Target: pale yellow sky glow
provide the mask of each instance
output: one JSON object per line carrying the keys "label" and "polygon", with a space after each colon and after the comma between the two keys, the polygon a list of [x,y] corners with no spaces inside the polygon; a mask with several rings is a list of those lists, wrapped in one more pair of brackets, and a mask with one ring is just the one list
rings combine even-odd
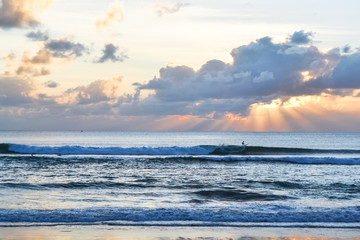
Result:
{"label": "pale yellow sky glow", "polygon": [[[342,116],[346,116],[346,123],[342,124],[340,131],[351,131],[352,126],[346,125],[350,122],[356,123],[356,119],[360,114],[360,100],[352,97],[333,97],[329,98],[324,96],[306,96],[300,97],[292,98],[285,102],[278,99],[269,104],[254,104],[248,117],[243,117],[229,113],[225,115],[223,119],[211,120],[208,118],[201,118],[189,115],[185,116],[173,116],[159,120],[153,127],[158,131],[163,131],[181,129],[185,131],[192,130],[198,126],[207,125],[205,130],[212,131],[297,131],[331,131],[331,127],[337,127]],[[319,128],[319,118],[329,118],[326,126]],[[352,116],[355,119],[351,120]]]}
{"label": "pale yellow sky glow", "polygon": [[360,70],[359,33],[360,18],[356,10],[360,5],[359,1],[349,1],[345,4],[340,4],[336,1],[305,1],[290,4],[284,0],[224,1],[151,1],[77,0],[73,1],[53,0],[0,0],[0,112],[1,130],[76,130],[83,127],[88,130],[211,131],[360,131]]}

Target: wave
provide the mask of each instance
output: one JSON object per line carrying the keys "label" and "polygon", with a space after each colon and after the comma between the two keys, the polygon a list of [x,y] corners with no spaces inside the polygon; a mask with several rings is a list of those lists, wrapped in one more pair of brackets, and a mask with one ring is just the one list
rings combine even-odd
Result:
{"label": "wave", "polygon": [[281,195],[267,194],[263,194],[255,192],[250,192],[242,190],[231,190],[217,189],[215,190],[202,190],[194,192],[197,195],[203,198],[208,199],[214,199],[224,201],[239,201],[243,202],[250,201],[274,201],[279,200],[294,199],[291,197]]}
{"label": "wave", "polygon": [[11,161],[25,161],[38,162],[42,164],[59,164],[63,163],[68,164],[71,162],[72,164],[81,163],[102,162],[102,163],[118,161],[150,161],[153,163],[163,163],[167,161],[172,163],[179,162],[183,164],[189,164],[201,162],[226,163],[238,163],[242,162],[247,163],[282,164],[300,164],[329,165],[360,165],[360,158],[358,157],[353,158],[343,157],[328,157],[294,156],[277,156],[273,157],[267,156],[212,156],[208,155],[198,156],[158,156],[160,155],[152,156],[105,156],[101,155],[97,156],[80,155],[76,156],[70,155],[35,155],[31,156],[25,155],[8,155],[2,160]]}
{"label": "wave", "polygon": [[73,146],[36,146],[17,144],[2,143],[0,146],[0,154],[42,154],[65,155],[283,155],[322,154],[360,154],[360,150],[356,150],[338,149],[334,150],[330,149],[318,149],[296,148],[272,147],[253,146],[233,145],[204,145],[185,147],[176,146],[170,147],[132,147],[128,148],[116,147],[95,147]]}
{"label": "wave", "polygon": [[360,158],[348,158],[326,157],[322,157],[296,156],[286,157],[282,156],[272,157],[265,156],[267,157],[241,156],[242,157],[235,156],[213,157],[208,157],[206,156],[201,158],[205,160],[218,161],[225,161],[229,162],[235,161],[233,162],[240,161],[253,162],[276,163],[284,163],[307,164],[318,164],[341,165],[360,165]]}
{"label": "wave", "polygon": [[94,147],[72,146],[35,146],[15,144],[0,144],[0,153],[11,154],[17,153],[20,154],[44,154],[67,155],[206,155],[211,153],[217,146],[205,146],[181,147],[134,147],[130,148],[112,147]]}
{"label": "wave", "polygon": [[241,207],[222,208],[220,207],[197,207],[192,208],[188,207],[178,208],[151,208],[129,207],[108,207],[77,209],[56,209],[52,210],[20,209],[0,209],[0,222],[4,223],[8,222],[15,223],[83,223],[92,223],[108,221],[125,221],[140,224],[155,222],[180,222],[184,223],[189,222],[204,222],[213,223],[214,225],[226,223],[312,223],[320,222],[325,223],[360,223],[360,206],[340,207],[336,208],[322,207],[310,207],[293,205],[259,204],[252,204]]}
{"label": "wave", "polygon": [[127,188],[136,188],[134,187],[141,188],[155,187],[154,186],[131,183],[108,182],[78,182],[56,183],[46,183],[40,184],[24,183],[20,183],[6,182],[4,183],[0,183],[0,188],[26,189],[37,190],[42,190],[58,188],[71,189],[81,189],[92,188],[96,189],[103,188],[115,188],[117,189],[122,188],[126,189]]}

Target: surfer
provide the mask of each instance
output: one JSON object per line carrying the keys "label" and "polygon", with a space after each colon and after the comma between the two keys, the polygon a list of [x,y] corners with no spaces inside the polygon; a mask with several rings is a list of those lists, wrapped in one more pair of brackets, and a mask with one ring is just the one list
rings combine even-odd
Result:
{"label": "surfer", "polygon": [[245,143],[246,142],[242,141],[242,145],[245,145]]}

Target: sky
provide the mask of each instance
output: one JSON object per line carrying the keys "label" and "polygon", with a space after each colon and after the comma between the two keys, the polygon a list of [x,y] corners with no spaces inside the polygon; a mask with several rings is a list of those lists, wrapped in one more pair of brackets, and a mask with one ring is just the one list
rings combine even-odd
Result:
{"label": "sky", "polygon": [[358,13],[360,2],[355,0],[304,0],[300,1],[286,0],[191,0],[167,0],[161,1],[139,0],[0,0],[0,130],[109,130],[132,131],[294,131],[317,132],[360,132],[360,17]]}

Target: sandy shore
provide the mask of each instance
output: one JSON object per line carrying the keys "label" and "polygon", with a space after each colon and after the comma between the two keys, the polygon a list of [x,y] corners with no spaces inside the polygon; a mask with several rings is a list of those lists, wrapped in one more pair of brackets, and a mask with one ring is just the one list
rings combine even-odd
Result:
{"label": "sandy shore", "polygon": [[80,239],[93,240],[134,239],[139,240],[157,239],[161,240],[174,239],[182,240],[199,239],[234,239],[253,240],[257,239],[286,240],[309,240],[314,239],[318,240],[331,239],[347,239],[360,240],[360,229],[328,228],[291,228],[241,227],[158,227],[148,226],[144,227],[136,226],[112,226],[97,225],[93,226],[47,226],[25,227],[0,227],[0,239],[5,240],[28,240],[33,239],[40,240],[51,239],[58,240],[62,239],[71,240],[82,240]]}

